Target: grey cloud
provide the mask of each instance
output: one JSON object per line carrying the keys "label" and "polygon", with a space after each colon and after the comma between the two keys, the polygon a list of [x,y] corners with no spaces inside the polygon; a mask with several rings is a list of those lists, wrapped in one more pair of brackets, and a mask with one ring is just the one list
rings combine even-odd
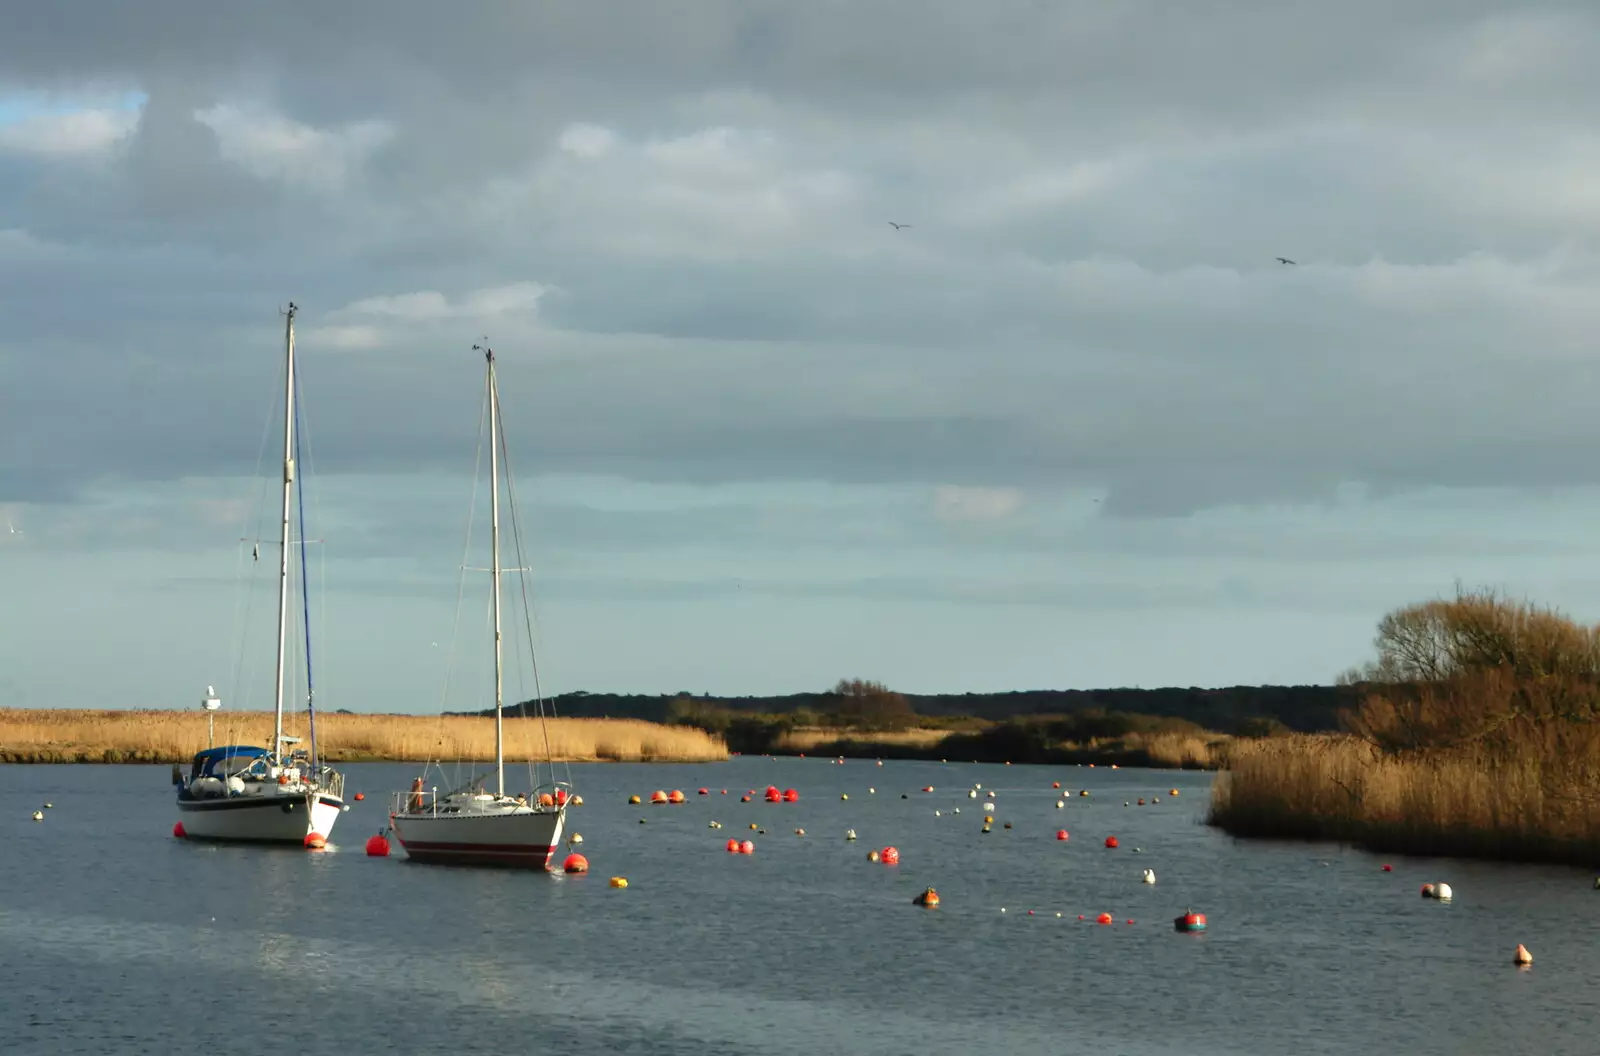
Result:
{"label": "grey cloud", "polygon": [[[403,472],[452,466],[471,442],[477,379],[465,346],[486,330],[508,353],[505,383],[519,459],[531,470],[618,473],[648,480],[818,479],[890,484],[1105,488],[1108,516],[1175,516],[1234,501],[1317,500],[1350,479],[1385,487],[1590,482],[1600,431],[1583,395],[1599,380],[1583,356],[1600,315],[1587,296],[1600,260],[1562,247],[1600,229],[1600,207],[1588,187],[1600,13],[1576,2],[1519,13],[1488,2],[1348,5],[956,4],[511,7],[360,2],[214,11],[173,1],[158,20],[115,4],[42,7],[0,39],[0,67],[26,88],[118,83],[150,96],[130,140],[96,163],[0,155],[0,191],[18,191],[0,230],[0,305],[10,324],[0,355],[0,499],[68,500],[88,482],[237,474],[252,467],[277,360],[277,308],[292,296],[305,306],[305,387],[318,455],[329,472]],[[266,168],[241,161],[195,113],[221,103],[288,123],[253,135],[342,137],[367,121],[391,127],[331,176],[297,180],[292,149]],[[364,298],[434,290],[448,298],[524,280],[554,287],[534,312],[420,322],[348,319],[338,309]],[[614,150],[591,159],[561,153],[561,129],[583,121],[613,130]],[[372,327],[372,348],[318,346],[333,325]],[[702,133],[721,124],[739,131],[730,146]]]}

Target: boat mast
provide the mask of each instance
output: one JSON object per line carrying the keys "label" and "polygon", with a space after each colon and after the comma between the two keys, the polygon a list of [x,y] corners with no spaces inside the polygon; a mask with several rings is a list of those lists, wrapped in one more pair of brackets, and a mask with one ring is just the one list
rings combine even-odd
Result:
{"label": "boat mast", "polygon": [[285,347],[286,365],[285,373],[286,381],[283,475],[283,500],[280,539],[280,578],[275,696],[275,722],[273,746],[274,761],[280,760],[282,755],[285,664],[287,637],[289,573],[289,553],[288,548],[294,475],[293,438],[295,380],[294,357],[294,317],[298,307],[291,302],[286,313]]}
{"label": "boat mast", "polygon": [[503,702],[501,578],[499,542],[498,467],[499,408],[493,349],[485,348],[488,373],[489,406],[491,438],[491,574],[493,582],[493,608],[495,688],[496,756],[497,794],[504,795],[503,752]]}

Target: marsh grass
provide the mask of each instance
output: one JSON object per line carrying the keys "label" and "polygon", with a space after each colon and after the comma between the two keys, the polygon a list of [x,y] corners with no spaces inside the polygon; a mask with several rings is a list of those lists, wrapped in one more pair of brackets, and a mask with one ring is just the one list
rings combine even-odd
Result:
{"label": "marsh grass", "polygon": [[1336,841],[1378,850],[1415,854],[1561,862],[1590,866],[1600,863],[1600,799],[1594,788],[1568,786],[1566,766],[1552,772],[1535,753],[1509,759],[1473,752],[1393,757],[1352,735],[1282,737],[1236,745],[1230,769],[1214,782],[1209,822],[1234,835]]}
{"label": "marsh grass", "polygon": [[[80,762],[183,762],[207,745],[206,715],[200,711],[0,709],[0,761],[15,763]],[[327,761],[492,759],[494,755],[494,722],[486,717],[327,714],[317,717],[319,749]],[[695,762],[727,759],[728,750],[721,737],[697,728],[623,719],[560,718],[547,720],[550,755],[560,761]],[[267,744],[272,730],[271,712],[219,712],[216,716],[216,743]],[[536,719],[505,718],[506,758],[511,761],[546,758],[545,738]],[[304,736],[304,715],[296,715],[292,728],[286,719],[286,733]]]}

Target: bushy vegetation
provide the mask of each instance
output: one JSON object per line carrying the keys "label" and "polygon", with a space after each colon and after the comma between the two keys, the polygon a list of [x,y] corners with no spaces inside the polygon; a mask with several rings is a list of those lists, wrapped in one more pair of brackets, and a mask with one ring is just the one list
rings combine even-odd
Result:
{"label": "bushy vegetation", "polygon": [[1409,606],[1383,617],[1376,638],[1377,659],[1343,678],[1361,692],[1358,704],[1343,714],[1344,735],[1279,738],[1241,748],[1214,790],[1211,821],[1233,834],[1336,839],[1396,851],[1567,861],[1589,865],[1600,859],[1600,629],[1578,623],[1549,608],[1481,591]]}

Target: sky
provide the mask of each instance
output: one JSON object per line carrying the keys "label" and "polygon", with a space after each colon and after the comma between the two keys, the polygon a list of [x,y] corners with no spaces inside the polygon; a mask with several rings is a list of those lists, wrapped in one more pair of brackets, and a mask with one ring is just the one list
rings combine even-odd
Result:
{"label": "sky", "polygon": [[283,0],[270,6],[88,1],[39,6],[0,38],[0,706],[194,707],[209,683],[235,708],[270,702],[283,307],[296,302],[314,666],[319,707],[420,713],[483,705],[487,579],[467,546],[483,382],[476,342],[496,348],[544,691],[759,694],[822,690],[842,677],[873,678],[911,693],[1326,682],[1370,657],[1376,621],[1396,606],[1485,585],[1600,620],[1600,65],[1600,6],[1578,3],[1059,0],[520,4]]}

